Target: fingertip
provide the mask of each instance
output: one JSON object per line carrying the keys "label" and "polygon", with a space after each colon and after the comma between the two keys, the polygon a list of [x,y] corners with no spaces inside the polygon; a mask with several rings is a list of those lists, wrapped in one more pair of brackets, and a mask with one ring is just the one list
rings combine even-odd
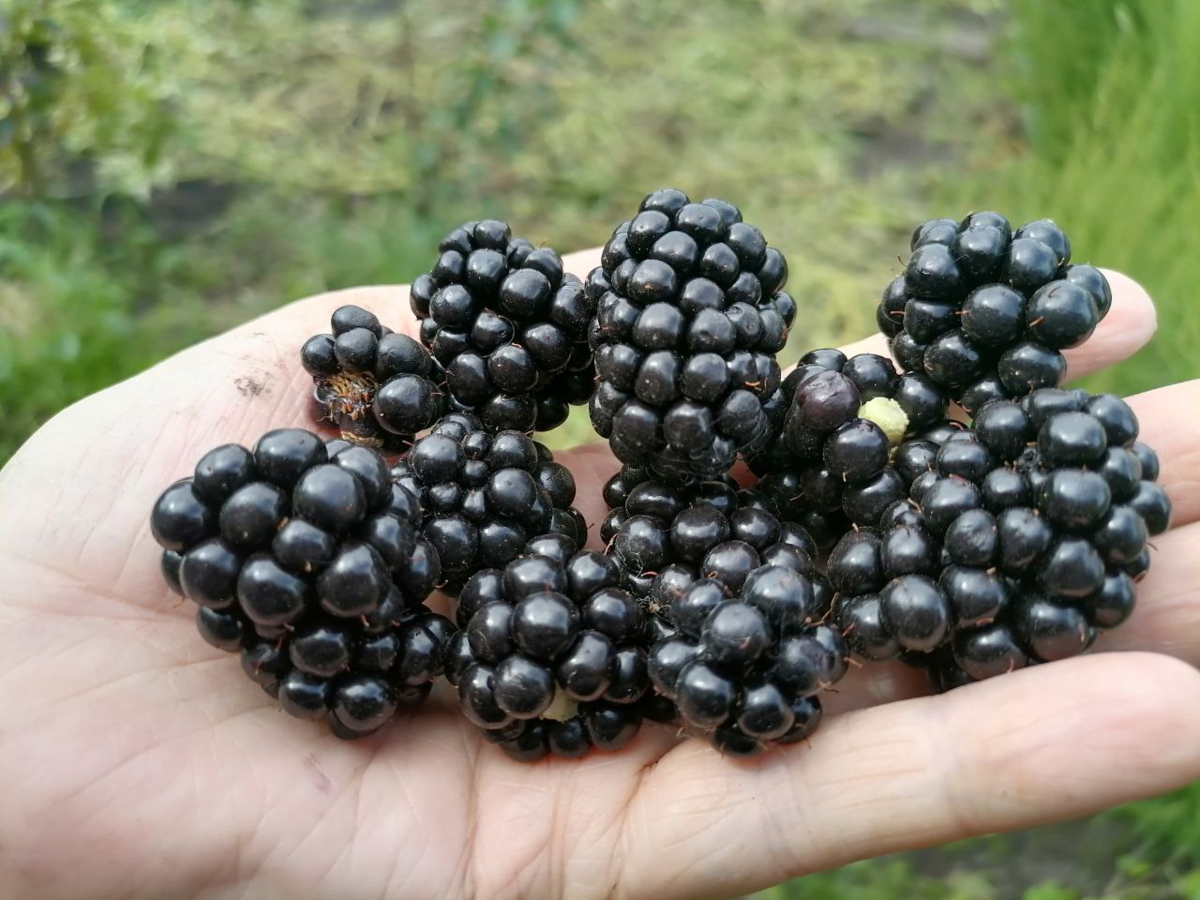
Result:
{"label": "fingertip", "polygon": [[1122,320],[1128,319],[1130,323],[1136,322],[1141,324],[1147,335],[1153,335],[1157,328],[1157,310],[1150,295],[1141,284],[1129,276],[1117,270],[1101,269],[1109,283],[1113,299],[1111,313],[1115,311]]}
{"label": "fingertip", "polygon": [[1109,316],[1131,329],[1141,338],[1141,343],[1147,343],[1158,329],[1158,310],[1146,289],[1127,275],[1114,269],[1102,269],[1112,291],[1112,306],[1109,311]]}
{"label": "fingertip", "polygon": [[[1157,784],[1172,769],[1186,782],[1200,776],[1200,671],[1184,661],[1169,655],[1143,651],[1127,651],[1118,653],[1098,654],[1093,659],[1104,660],[1106,665],[1120,664],[1123,670],[1115,678],[1111,676],[1104,683],[1113,685],[1114,695],[1104,699],[1122,705],[1121,720],[1114,723],[1113,736],[1121,736],[1129,746],[1132,775]],[[1166,741],[1145,740],[1148,722],[1156,722],[1155,731],[1172,737]]]}
{"label": "fingertip", "polygon": [[565,254],[563,258],[564,269],[569,272],[584,280],[592,269],[600,265],[602,248],[590,248],[586,250]]}
{"label": "fingertip", "polygon": [[1108,314],[1102,319],[1089,339],[1079,346],[1065,352],[1069,365],[1069,378],[1074,379],[1088,375],[1131,357],[1151,340],[1157,328],[1157,313],[1150,296],[1140,284],[1128,276],[1114,270],[1102,270],[1109,282],[1112,295],[1112,303]]}
{"label": "fingertip", "polygon": [[[1004,827],[1017,826],[1021,811],[1007,808],[1007,800],[1018,798],[1027,808],[1040,805],[1046,817],[1056,817],[1056,810],[1077,814],[1172,789],[1200,777],[1200,672],[1173,657],[1147,652],[1100,653],[1023,670],[945,695],[952,704],[950,732],[975,730],[974,753],[961,757],[956,781],[960,786],[1004,769],[1014,774],[1013,794],[980,792],[974,811],[980,815],[982,830],[993,826],[997,818],[1013,817]],[[1170,741],[1146,740],[1150,732],[1172,736]],[[981,705],[993,711],[987,721],[979,718]],[[1108,772],[1102,791],[1096,787],[1096,778]]]}
{"label": "fingertip", "polygon": [[[345,305],[359,306],[375,314],[382,324],[395,331],[416,338],[419,332],[419,323],[409,307],[409,285],[365,285],[336,290],[314,295],[295,301],[267,314],[263,318],[269,318],[272,326],[285,324],[289,331],[306,336],[329,332],[330,319],[334,311]],[[236,330],[261,330],[263,323],[261,318],[245,324]]]}
{"label": "fingertip", "polygon": [[876,334],[851,344],[845,345],[840,348],[845,355],[849,357],[864,353],[871,353],[892,359],[887,339],[881,334]]}

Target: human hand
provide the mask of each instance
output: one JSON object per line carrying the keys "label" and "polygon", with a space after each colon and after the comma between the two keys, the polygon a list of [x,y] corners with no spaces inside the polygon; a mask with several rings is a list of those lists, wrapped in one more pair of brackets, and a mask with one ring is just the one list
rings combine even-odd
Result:
{"label": "human hand", "polygon": [[[707,744],[649,725],[622,753],[521,765],[483,741],[444,688],[371,739],[345,744],[315,725],[291,719],[241,673],[235,660],[198,639],[189,606],[164,587],[147,522],[155,497],[212,446],[230,441],[248,444],[273,427],[308,426],[309,379],[298,364],[298,349],[345,302],[371,307],[389,325],[414,330],[402,287],[375,287],[327,294],[293,304],[189,350],[60,414],[33,436],[0,474],[0,779],[0,895],[27,897],[166,897],[705,896],[744,892],[854,859],[1076,816],[1182,785],[1200,775],[1200,561],[1200,422],[1178,413],[1200,404],[1200,381],[1133,397],[1144,440],[1158,449],[1176,526],[1161,537],[1133,619],[1101,640],[1096,652],[928,698],[911,669],[881,664],[854,671],[825,700],[826,720],[811,740],[746,762],[721,757]],[[1111,274],[1115,304],[1091,341],[1070,355],[1073,377],[1131,356],[1153,333],[1153,308],[1137,284]],[[604,514],[599,488],[617,466],[605,446],[593,445],[557,455],[576,474],[579,507],[594,530]],[[595,252],[566,258],[568,268],[582,276],[598,258]],[[881,351],[878,337],[852,349]]]}

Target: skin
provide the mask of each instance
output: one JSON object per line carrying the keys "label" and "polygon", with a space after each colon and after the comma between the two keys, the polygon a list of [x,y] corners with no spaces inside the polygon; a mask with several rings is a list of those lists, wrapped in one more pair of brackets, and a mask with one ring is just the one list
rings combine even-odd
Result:
{"label": "skin", "polygon": [[[1176,527],[1162,535],[1134,617],[1085,657],[1026,670],[939,696],[927,696],[911,671],[886,665],[857,669],[826,698],[827,719],[810,741],[747,761],[725,760],[705,744],[650,726],[621,754],[520,765],[485,743],[457,712],[448,691],[370,740],[344,744],[316,725],[291,719],[242,674],[235,659],[205,645],[195,634],[192,607],[164,588],[146,518],[157,495],[217,443],[251,443],[270,427],[308,426],[306,401],[311,385],[297,363],[297,349],[341,304],[358,303],[415,332],[403,287],[371,287],[302,300],[200,345],[62,412],[30,439],[0,475],[0,895],[30,898],[71,897],[685,897],[736,894],[873,855],[1074,817],[1183,786],[1200,775],[1200,565],[1199,422],[1175,413],[1200,404],[1200,383],[1177,385],[1133,398],[1145,439],[1162,453],[1162,480],[1175,502]],[[1154,333],[1154,309],[1141,287],[1113,272],[1114,307],[1090,343],[1071,354],[1072,376],[1085,374],[1130,356]],[[599,487],[617,466],[603,444],[560,454],[577,476],[580,508],[594,527],[603,516]],[[583,275],[598,258],[595,252],[568,257],[568,268]],[[882,350],[878,338],[848,350]]]}

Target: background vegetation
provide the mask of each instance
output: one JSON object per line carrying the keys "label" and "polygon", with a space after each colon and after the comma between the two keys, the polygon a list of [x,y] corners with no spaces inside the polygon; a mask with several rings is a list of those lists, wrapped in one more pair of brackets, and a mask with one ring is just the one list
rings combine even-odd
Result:
{"label": "background vegetation", "polygon": [[[461,220],[489,214],[508,218],[520,234],[565,250],[599,243],[647,190],[668,184],[733,200],[787,254],[801,311],[793,352],[869,333],[875,296],[899,266],[911,227],[924,218],[993,207],[1018,220],[1051,215],[1070,232],[1079,258],[1126,270],[1152,289],[1164,327],[1148,351],[1096,378],[1095,385],[1130,392],[1200,374],[1193,292],[1200,279],[1200,4],[1186,0],[697,0],[685,5],[633,0],[348,0],[208,0],[0,0],[0,463],[54,411],[196,340],[298,296],[357,283],[407,281],[430,264],[438,236]],[[1200,898],[1200,785],[1080,823],[855,865],[778,888],[764,896],[822,898]],[[577,420],[555,439],[581,439],[587,426]]]}

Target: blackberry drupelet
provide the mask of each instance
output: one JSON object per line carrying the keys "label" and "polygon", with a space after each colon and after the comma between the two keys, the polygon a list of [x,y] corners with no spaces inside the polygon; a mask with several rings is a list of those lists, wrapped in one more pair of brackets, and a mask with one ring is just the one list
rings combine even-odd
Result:
{"label": "blackberry drupelet", "polygon": [[804,525],[821,547],[828,548],[852,526],[875,526],[889,504],[906,496],[908,487],[936,450],[936,442],[944,438],[948,403],[945,393],[923,373],[898,373],[890,360],[875,354],[859,354],[849,358],[836,349],[822,349],[807,353],[783,383],[782,424],[774,441],[761,453],[748,457],[751,470],[763,477],[757,487],[774,500],[784,519]]}
{"label": "blackberry drupelet", "polygon": [[684,588],[674,604],[675,633],[661,638],[650,651],[649,674],[656,690],[676,704],[681,722],[688,730],[705,735],[720,752],[741,757],[761,752],[770,745],[793,743],[811,734],[822,718],[818,693],[844,677],[848,663],[845,645],[838,631],[823,623],[812,580],[789,567],[763,564],[731,581],[718,569]]}
{"label": "blackberry drupelet", "polygon": [[833,595],[815,565],[817,546],[802,526],[779,521],[775,506],[765,495],[753,489],[741,489],[729,478],[697,483],[686,487],[649,480],[628,486],[637,473],[623,468],[605,487],[605,498],[613,500],[625,493],[623,505],[612,510],[601,527],[601,536],[608,546],[607,553],[619,563],[624,583],[650,615],[650,633],[660,635],[673,631],[673,606],[683,590],[698,579],[717,577],[736,593],[748,572],[767,563],[797,570],[811,580],[818,608],[828,609]]}
{"label": "blackberry drupelet", "polygon": [[333,424],[347,441],[398,453],[407,447],[415,434],[431,426],[442,412],[442,391],[431,380],[431,358],[420,342],[384,327],[373,313],[349,304],[336,310],[331,317],[331,333],[312,336],[301,348],[301,363],[314,380],[313,415],[317,422]]}
{"label": "blackberry drupelet", "polygon": [[575,481],[567,468],[555,462],[549,450],[520,431],[505,430],[492,434],[471,414],[453,413],[443,418],[428,434],[418,439],[392,470],[393,479],[416,496],[424,513],[422,532],[439,553],[444,589],[454,593],[479,569],[503,566],[518,556],[531,537],[549,532],[567,535],[581,545],[586,539],[586,525],[578,511],[571,506],[575,496]]}
{"label": "blackberry drupelet", "polygon": [[475,413],[488,430],[546,431],[563,424],[570,404],[587,403],[594,386],[594,370],[587,335],[595,304],[578,277],[564,272],[561,257],[549,247],[534,248],[528,241],[513,237],[506,222],[486,220],[466,223],[441,240],[438,259],[431,271],[413,281],[410,296],[411,309],[421,321],[421,339],[432,351],[436,370],[443,376],[452,406],[458,411]]}
{"label": "blackberry drupelet", "polygon": [[576,542],[562,535],[545,535],[534,539],[520,556],[503,567],[478,570],[463,586],[456,615],[461,630],[452,637],[446,674],[458,690],[463,713],[491,740],[516,759],[532,761],[549,754],[572,759],[586,754],[591,747],[606,751],[619,750],[638,733],[647,705],[648,680],[643,612],[633,597],[619,586],[621,574],[614,560],[594,551],[576,551]]}
{"label": "blackberry drupelet", "polygon": [[879,327],[891,340],[892,354],[905,370],[924,371],[971,414],[992,400],[1018,398],[1040,388],[1058,387],[1065,377],[1066,363],[1061,351],[1085,342],[1111,306],[1111,292],[1103,273],[1089,265],[1070,264],[1071,246],[1066,234],[1050,220],[1033,221],[1013,231],[1008,221],[995,212],[973,213],[958,223],[948,219],[931,220],[918,227],[911,238],[911,255],[905,270],[885,288],[876,314]]}
{"label": "blackberry drupelet", "polygon": [[1153,450],[1137,442],[1138,423],[1130,407],[1119,397],[1041,388],[1018,401],[992,401],[980,411],[970,430],[951,436],[937,452],[935,473],[914,482],[908,501],[899,501],[883,517],[880,530],[847,535],[832,552],[826,574],[839,596],[837,615],[853,653],[868,659],[903,658],[929,669],[935,685],[951,686],[990,677],[1022,666],[1074,656],[1090,647],[1099,631],[1119,626],[1134,609],[1136,584],[1150,565],[1148,538],[1169,528],[1171,503],[1155,481],[1159,471]]}
{"label": "blackberry drupelet", "polygon": [[716,199],[693,204],[683,192],[668,189],[653,192],[643,199],[637,216],[618,227],[603,250],[602,265],[589,274],[586,289],[597,305],[588,336],[595,356],[598,385],[589,405],[593,425],[624,464],[650,468],[659,479],[681,482],[722,476],[733,466],[738,454],[765,440],[770,432],[769,410],[779,399],[780,372],[774,355],[784,347],[796,304],[783,290],[788,270],[782,253],[768,246],[759,230],[743,222],[736,207]]}
{"label": "blackberry drupelet", "polygon": [[163,548],[162,568],[169,587],[197,603],[196,623],[205,641],[222,650],[240,653],[244,671],[291,714],[304,719],[326,718],[335,734],[344,738],[363,737],[380,729],[399,707],[421,701],[442,669],[451,623],[423,606],[439,577],[438,553],[419,535],[420,507],[412,494],[391,482],[385,461],[376,451],[340,440],[324,443],[317,435],[296,428],[267,432],[251,450],[231,443],[205,453],[191,476],[170,486],[155,503],[150,522],[153,536]]}

